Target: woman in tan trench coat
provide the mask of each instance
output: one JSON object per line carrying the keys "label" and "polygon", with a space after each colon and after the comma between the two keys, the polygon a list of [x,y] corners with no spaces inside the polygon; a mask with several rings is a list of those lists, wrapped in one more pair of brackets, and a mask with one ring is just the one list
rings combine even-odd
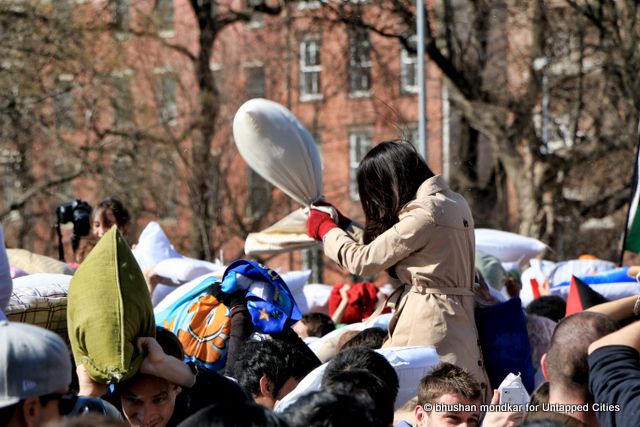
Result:
{"label": "woman in tan trench coat", "polygon": [[435,176],[410,143],[385,141],[370,150],[360,163],[357,174],[358,189],[366,220],[362,241],[338,227],[329,214],[312,208],[307,226],[310,236],[323,241],[325,254],[352,274],[369,275],[386,270],[407,285],[408,290],[400,302],[390,326],[390,337],[385,343],[385,347],[434,345],[442,360],[466,368],[481,384],[488,396],[488,380],[485,371],[474,318],[474,300],[472,288],[474,281],[474,223],[468,204],[462,196],[452,191],[441,176]]}

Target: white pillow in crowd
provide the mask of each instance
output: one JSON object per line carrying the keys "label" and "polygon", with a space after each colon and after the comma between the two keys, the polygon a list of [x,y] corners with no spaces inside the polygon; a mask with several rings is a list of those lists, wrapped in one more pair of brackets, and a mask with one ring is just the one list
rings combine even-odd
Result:
{"label": "white pillow in crowd", "polygon": [[320,390],[323,375],[328,363],[328,362],[319,366],[304,377],[292,391],[279,401],[274,409],[275,412],[282,412],[304,395],[313,391]]}
{"label": "white pillow in crowd", "polygon": [[368,328],[377,327],[387,330],[393,313],[389,313],[378,316],[369,322],[359,322],[347,325],[341,328],[335,330],[325,335],[319,339],[309,344],[309,347],[323,363],[332,358],[336,353],[337,345],[340,338],[346,331],[361,331]]}
{"label": "white pillow in crowd", "polygon": [[143,230],[136,246],[132,251],[143,273],[148,268],[153,266],[166,259],[171,258],[178,258],[182,257],[171,245],[169,240],[159,224],[152,220]]}
{"label": "white pillow in crowd", "polygon": [[542,254],[546,250],[547,245],[536,239],[513,233],[498,230],[478,228],[475,232],[476,249],[497,257],[502,263],[525,263],[530,259]]}
{"label": "white pillow in crowd", "polygon": [[13,279],[13,286],[14,290],[18,289],[33,288],[44,288],[52,285],[56,290],[60,287],[68,289],[70,283],[73,276],[64,274],[44,273],[38,273],[36,274],[32,274]]}
{"label": "white pillow in crowd", "polygon": [[398,376],[399,384],[399,389],[395,404],[395,409],[398,409],[418,393],[418,387],[420,380],[438,364],[440,360],[434,346],[414,346],[410,347],[394,347],[384,348],[376,350],[387,359],[394,368]]}
{"label": "white pillow in crowd", "polygon": [[328,315],[328,302],[333,287],[330,285],[314,283],[316,284],[308,284],[304,286],[303,291],[308,307],[308,312],[320,312]]}
{"label": "white pillow in crowd", "polygon": [[[580,277],[604,272],[612,270],[618,267],[613,262],[601,260],[570,260],[557,263],[550,261],[533,259],[529,261],[530,267],[525,270],[521,275],[521,279],[522,289],[520,295],[523,307],[525,307],[534,299],[532,289],[531,280],[535,279],[539,286],[543,284],[545,279],[548,278],[550,286],[552,287],[563,282],[570,281],[572,275]],[[593,285],[600,287],[609,295],[603,293],[595,287],[591,286],[608,299],[614,299],[621,298],[614,296],[620,294],[619,286]],[[557,294],[566,299],[568,293],[568,289],[552,289],[552,294]],[[628,283],[625,287],[629,287]]]}
{"label": "white pillow in crowd", "polygon": [[293,113],[278,103],[257,97],[246,102],[236,112],[233,123],[234,140],[239,152],[246,162],[254,171],[305,207],[319,199],[322,193],[323,178],[321,156],[312,136]]}
{"label": "white pillow in crowd", "polygon": [[[418,386],[421,379],[439,363],[439,357],[433,346],[415,346],[413,347],[394,347],[375,350],[387,359],[398,375],[399,388],[394,409],[398,409],[418,393]],[[320,390],[323,374],[330,362],[327,362],[315,369],[302,379],[293,391],[284,397],[275,408],[275,412],[282,412],[302,396],[313,391]]]}
{"label": "white pillow in crowd", "polygon": [[309,312],[309,306],[304,291],[305,286],[311,274],[311,270],[301,270],[299,271],[291,271],[280,274],[281,277],[287,285],[301,313],[305,314]]}
{"label": "white pillow in crowd", "polygon": [[215,272],[222,275],[226,267],[221,264],[209,262],[192,258],[182,257],[178,258],[176,257],[163,260],[156,264],[154,270],[157,275],[167,278],[176,286],[183,284],[206,274]]}

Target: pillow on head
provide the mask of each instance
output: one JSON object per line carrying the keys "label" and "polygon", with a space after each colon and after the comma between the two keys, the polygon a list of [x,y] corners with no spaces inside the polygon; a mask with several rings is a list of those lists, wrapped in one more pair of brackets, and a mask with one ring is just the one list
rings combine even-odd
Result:
{"label": "pillow on head", "polygon": [[138,336],[155,336],[155,323],[149,293],[143,275],[128,245],[115,225],[99,241],[75,273],[69,288],[67,309],[69,336],[76,364],[84,365],[92,379],[101,383],[118,383],[130,377],[137,372],[144,356],[136,351],[135,341]]}

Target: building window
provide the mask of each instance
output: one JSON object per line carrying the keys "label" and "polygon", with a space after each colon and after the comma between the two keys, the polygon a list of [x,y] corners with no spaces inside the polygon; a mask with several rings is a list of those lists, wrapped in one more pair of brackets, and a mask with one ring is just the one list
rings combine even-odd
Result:
{"label": "building window", "polygon": [[123,30],[128,28],[129,18],[129,12],[130,0],[111,0],[112,16],[112,23],[117,30]]}
{"label": "building window", "polygon": [[158,27],[159,33],[161,37],[171,37],[175,35],[174,28],[174,9],[173,0],[156,0],[155,5],[156,12],[158,21]]}
{"label": "building window", "polygon": [[318,38],[304,40],[300,45],[300,97],[301,101],[319,99],[322,97],[321,90],[321,81],[320,77],[321,69],[321,54],[320,50],[321,44]]}
{"label": "building window", "polygon": [[246,93],[248,99],[259,98],[265,98],[265,74],[264,67],[260,65],[250,66],[245,68],[246,84]]}
{"label": "building window", "polygon": [[176,98],[177,86],[176,76],[173,72],[166,70],[156,71],[158,87],[157,90],[157,100],[159,108],[159,118],[163,124],[165,123],[171,126],[175,126],[177,122],[178,110]]}
{"label": "building window", "polygon": [[[417,53],[408,51],[407,49],[403,47],[401,53],[401,89],[403,93],[417,93],[419,90],[417,77],[418,75],[418,70]],[[408,41],[414,46],[416,41],[415,36]]]}
{"label": "building window", "polygon": [[308,283],[323,283],[323,251],[321,247],[316,246],[302,251],[301,255],[302,261],[302,270],[312,270],[308,280]]}
{"label": "building window", "polygon": [[357,131],[349,134],[349,171],[350,175],[349,180],[349,194],[352,201],[359,201],[359,196],[356,176],[358,167],[362,159],[371,147],[372,143],[372,139],[371,132],[365,131]]}
{"label": "building window", "polygon": [[55,122],[58,129],[73,129],[75,125],[74,116],[74,105],[73,88],[74,76],[69,74],[63,74],[57,77],[56,92],[54,103]]}
{"label": "building window", "polygon": [[353,96],[366,96],[370,95],[371,81],[371,47],[369,34],[366,30],[360,29],[355,29],[350,31],[349,36],[349,93]]}
{"label": "building window", "polygon": [[247,179],[248,201],[246,215],[251,221],[256,221],[266,214],[270,206],[272,188],[270,184],[259,175],[251,169],[247,167]]}
{"label": "building window", "polygon": [[131,127],[133,123],[133,98],[131,88],[131,77],[132,73],[129,69],[118,73],[114,73],[112,77],[112,87],[113,91],[112,96],[112,103],[114,118],[113,122],[115,128],[120,129]]}

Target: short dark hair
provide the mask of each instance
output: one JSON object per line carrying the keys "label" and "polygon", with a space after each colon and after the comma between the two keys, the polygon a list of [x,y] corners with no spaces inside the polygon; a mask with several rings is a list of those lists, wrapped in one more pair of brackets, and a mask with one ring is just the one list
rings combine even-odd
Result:
{"label": "short dark hair", "polygon": [[260,393],[260,379],[263,375],[271,381],[274,388],[272,396],[276,396],[289,378],[301,379],[309,373],[315,366],[309,358],[298,349],[277,340],[268,340],[264,341],[249,341],[245,343],[234,365],[233,370],[238,381],[251,395],[255,396]]}
{"label": "short dark hair", "polygon": [[322,384],[322,388],[331,391],[351,395],[364,395],[369,397],[374,403],[373,410],[377,424],[381,427],[386,427],[393,424],[394,412],[394,405],[395,397],[382,379],[373,373],[363,369],[355,369],[347,371],[336,372],[331,375],[323,377]]}
{"label": "short dark hair", "polygon": [[617,322],[605,315],[600,313],[583,311],[569,316],[558,322],[550,341],[546,359],[547,371],[551,389],[557,386],[580,393],[583,397],[588,398],[590,394],[588,387],[589,378],[588,355],[588,348],[591,343],[617,330],[619,326]]}
{"label": "short dark hair", "polygon": [[105,218],[105,210],[110,210],[113,214],[115,220],[118,227],[124,227],[128,225],[130,221],[130,215],[128,211],[122,202],[118,199],[114,197],[106,197],[99,202],[96,207],[94,211],[94,216],[100,215],[104,222]]}
{"label": "short dark hair", "polygon": [[364,243],[370,243],[378,236],[398,222],[398,214],[404,205],[415,198],[418,189],[424,181],[434,176],[427,164],[410,141],[395,140],[397,141],[383,141],[372,148],[364,157],[360,163],[357,172],[358,191],[365,216]]}
{"label": "short dark hair", "polygon": [[418,404],[422,406],[427,403],[433,403],[444,394],[458,394],[469,400],[482,400],[482,390],[479,384],[467,370],[450,363],[442,362],[432,371],[421,379],[418,389]]}
{"label": "short dark hair", "polygon": [[525,309],[528,314],[534,314],[540,316],[546,317],[557,322],[564,318],[566,310],[566,303],[564,299],[556,295],[544,295],[530,302]]}
{"label": "short dark hair", "polygon": [[399,387],[398,377],[394,369],[384,356],[371,349],[359,348],[352,348],[340,352],[330,361],[325,370],[323,376],[323,382],[335,376],[340,372],[361,369],[369,372],[380,378],[390,392],[393,400],[396,399]]}
{"label": "short dark hair", "polygon": [[163,327],[157,326],[156,329],[156,340],[162,348],[165,354],[169,355],[181,360],[184,360],[185,356],[184,350],[182,344],[176,335],[171,331]]}
{"label": "short dark hair", "polygon": [[287,427],[287,424],[276,416],[272,411],[262,406],[250,401],[242,401],[238,402],[218,403],[204,408],[187,418],[179,425],[182,427]]}
{"label": "short dark hair", "polygon": [[351,348],[366,348],[375,350],[381,348],[387,336],[387,331],[378,327],[372,327],[359,332],[358,334],[354,336],[345,343],[344,343],[340,349],[342,351]]}
{"label": "short dark hair", "polygon": [[308,336],[313,337],[321,337],[335,330],[335,324],[331,318],[331,317],[323,313],[315,312],[303,314],[301,321],[307,326],[307,332]]}
{"label": "short dark hair", "polygon": [[370,398],[363,395],[357,395],[341,394],[323,390],[309,393],[302,396],[282,413],[283,418],[289,423],[290,427],[351,427],[359,425],[364,426],[374,426],[374,414],[372,410],[373,403]]}

